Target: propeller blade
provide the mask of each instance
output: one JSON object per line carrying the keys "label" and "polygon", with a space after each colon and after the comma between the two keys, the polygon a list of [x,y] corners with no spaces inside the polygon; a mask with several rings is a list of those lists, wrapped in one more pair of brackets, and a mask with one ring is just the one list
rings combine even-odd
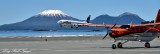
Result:
{"label": "propeller blade", "polygon": [[[116,26],[116,22],[107,32],[107,34],[102,38],[105,39],[109,34],[109,30],[110,30]],[[106,26],[106,28],[107,28],[107,27]]]}
{"label": "propeller blade", "polygon": [[115,27],[116,26],[116,22],[111,28],[111,29]]}
{"label": "propeller blade", "polygon": [[102,40],[104,40],[109,34],[107,30],[107,33],[103,38]]}

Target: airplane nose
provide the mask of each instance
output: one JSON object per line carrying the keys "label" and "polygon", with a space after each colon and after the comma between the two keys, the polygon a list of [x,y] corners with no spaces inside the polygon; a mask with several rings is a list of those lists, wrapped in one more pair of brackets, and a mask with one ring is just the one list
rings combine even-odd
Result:
{"label": "airplane nose", "polygon": [[56,22],[59,24],[61,24],[61,21]]}

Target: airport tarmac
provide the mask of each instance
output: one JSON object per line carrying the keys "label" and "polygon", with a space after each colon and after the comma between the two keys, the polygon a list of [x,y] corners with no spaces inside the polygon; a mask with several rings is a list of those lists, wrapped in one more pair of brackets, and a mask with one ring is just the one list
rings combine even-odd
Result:
{"label": "airport tarmac", "polygon": [[123,45],[125,47],[123,48],[118,48],[114,50],[111,48],[112,42],[113,44],[113,39],[110,39],[108,38],[104,40],[98,39],[94,39],[96,40],[91,39],[87,40],[88,39],[77,40],[73,39],[75,40],[58,40],[54,41],[56,40],[48,41],[0,41],[0,54],[160,54],[160,39],[156,39],[150,42],[151,46],[151,48],[144,48],[143,44],[139,42],[129,42]]}

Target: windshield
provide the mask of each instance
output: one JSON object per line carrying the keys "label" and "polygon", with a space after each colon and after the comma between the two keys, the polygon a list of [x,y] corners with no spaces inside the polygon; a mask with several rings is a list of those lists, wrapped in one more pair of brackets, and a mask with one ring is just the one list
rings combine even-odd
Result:
{"label": "windshield", "polygon": [[126,28],[124,29],[129,28],[131,27],[128,25],[123,25],[119,27],[122,28]]}

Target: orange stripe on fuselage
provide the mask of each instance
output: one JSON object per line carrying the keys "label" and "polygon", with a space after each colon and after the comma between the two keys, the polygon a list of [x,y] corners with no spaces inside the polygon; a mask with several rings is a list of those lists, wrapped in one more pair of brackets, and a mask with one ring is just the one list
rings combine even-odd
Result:
{"label": "orange stripe on fuselage", "polygon": [[129,34],[131,32],[127,29],[117,28],[112,28],[111,30],[113,31],[109,34],[110,36],[111,37],[119,37],[126,34]]}

